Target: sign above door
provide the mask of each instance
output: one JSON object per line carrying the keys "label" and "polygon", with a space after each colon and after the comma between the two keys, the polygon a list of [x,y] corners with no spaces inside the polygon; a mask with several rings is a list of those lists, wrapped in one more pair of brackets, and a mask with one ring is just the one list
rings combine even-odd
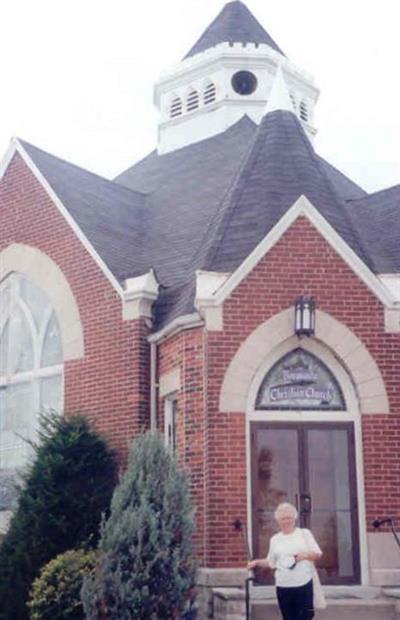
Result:
{"label": "sign above door", "polygon": [[324,363],[315,356],[302,348],[298,348],[291,351],[278,361],[269,371],[263,381],[257,395],[256,404],[256,409],[270,410],[345,410],[346,407],[342,391],[336,379]]}

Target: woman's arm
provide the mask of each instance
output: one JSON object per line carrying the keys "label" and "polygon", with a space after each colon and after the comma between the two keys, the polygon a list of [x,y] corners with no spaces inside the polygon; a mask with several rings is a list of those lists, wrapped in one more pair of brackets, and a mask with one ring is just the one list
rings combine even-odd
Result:
{"label": "woman's arm", "polygon": [[302,561],[303,560],[307,560],[313,562],[317,561],[322,555],[322,553],[308,552],[306,553],[299,553],[295,555],[295,558],[296,562]]}
{"label": "woman's arm", "polygon": [[320,559],[322,552],[311,531],[307,529],[303,529],[302,531],[308,547],[307,552],[297,554],[295,557],[296,561],[307,560],[314,562]]}
{"label": "woman's arm", "polygon": [[271,568],[266,558],[262,559],[256,559],[249,562],[248,562],[247,567],[248,571],[258,567],[261,568]]}

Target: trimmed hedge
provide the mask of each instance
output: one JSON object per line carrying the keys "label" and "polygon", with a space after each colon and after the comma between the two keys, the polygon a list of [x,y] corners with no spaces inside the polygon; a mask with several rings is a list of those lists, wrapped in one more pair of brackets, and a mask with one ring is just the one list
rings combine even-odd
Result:
{"label": "trimmed hedge", "polygon": [[57,556],[42,569],[39,577],[34,581],[28,606],[31,620],[84,620],[85,616],[80,596],[84,576],[94,574],[97,558],[96,551],[71,550]]}

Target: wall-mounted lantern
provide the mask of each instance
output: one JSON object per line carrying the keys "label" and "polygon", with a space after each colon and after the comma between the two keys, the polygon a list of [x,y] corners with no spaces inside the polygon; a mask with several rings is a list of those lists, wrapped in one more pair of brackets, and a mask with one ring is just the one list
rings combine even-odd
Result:
{"label": "wall-mounted lantern", "polygon": [[295,334],[298,336],[310,336],[314,335],[315,329],[315,302],[312,297],[300,296],[295,300]]}

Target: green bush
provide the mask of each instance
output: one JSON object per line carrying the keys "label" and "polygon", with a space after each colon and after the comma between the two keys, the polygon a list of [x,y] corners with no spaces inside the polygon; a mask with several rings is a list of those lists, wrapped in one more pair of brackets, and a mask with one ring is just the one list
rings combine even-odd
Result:
{"label": "green bush", "polygon": [[82,594],[87,620],[105,618],[109,620],[172,620],[183,609],[188,592],[194,581],[195,566],[192,556],[192,536],[194,529],[194,510],[190,499],[188,479],[185,473],[179,470],[176,461],[159,436],[148,432],[133,443],[127,471],[114,493],[111,506],[111,515],[102,528],[100,547],[102,556],[95,578],[85,579]]}
{"label": "green bush", "polygon": [[92,551],[87,552],[83,550],[71,550],[57,556],[47,564],[41,571],[40,576],[35,579],[28,604],[31,620],[84,620],[85,616],[80,596],[84,575],[94,574],[97,557],[96,552]]}
{"label": "green bush", "polygon": [[93,547],[97,545],[102,512],[108,510],[116,478],[116,468],[113,456],[103,439],[91,429],[86,419],[81,416],[67,418],[51,415],[42,418],[38,444],[35,448],[35,459],[25,475],[17,509],[12,518],[10,527],[0,548],[0,620],[29,620],[27,602],[32,582],[38,575],[40,570],[47,562],[66,550],[84,546]]}

